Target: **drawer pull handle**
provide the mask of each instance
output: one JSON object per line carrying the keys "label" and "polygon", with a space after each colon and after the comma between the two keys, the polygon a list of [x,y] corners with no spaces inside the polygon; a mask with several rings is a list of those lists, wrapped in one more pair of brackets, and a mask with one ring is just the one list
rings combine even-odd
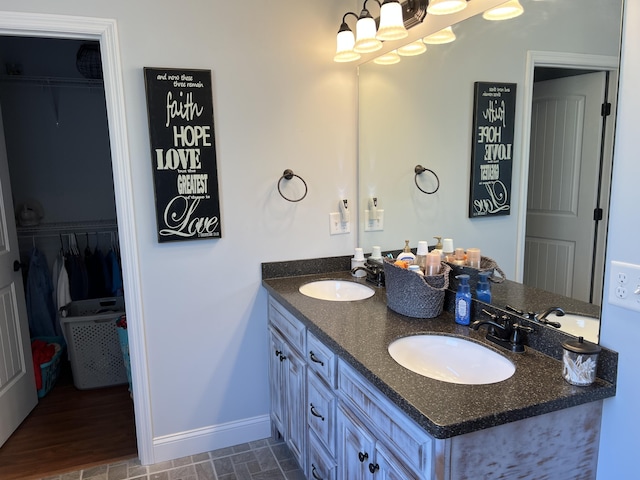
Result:
{"label": "drawer pull handle", "polygon": [[310,411],[312,415],[319,418],[323,421],[325,420],[324,416],[323,416],[316,411],[315,408],[311,402],[310,407]]}
{"label": "drawer pull handle", "polygon": [[368,453],[359,452],[358,455],[358,457],[361,463],[368,459]]}
{"label": "drawer pull handle", "polygon": [[319,480],[323,480],[323,478],[317,475],[317,471],[316,467],[312,462],[312,475],[314,479]]}
{"label": "drawer pull handle", "polygon": [[378,469],[379,471],[379,465],[377,464],[373,465],[375,464],[370,463],[369,465],[369,469],[370,473],[374,474]]}
{"label": "drawer pull handle", "polygon": [[324,366],[324,362],[318,359],[315,355],[313,351],[310,351],[309,354],[310,354],[310,358],[313,362],[318,363],[322,366]]}

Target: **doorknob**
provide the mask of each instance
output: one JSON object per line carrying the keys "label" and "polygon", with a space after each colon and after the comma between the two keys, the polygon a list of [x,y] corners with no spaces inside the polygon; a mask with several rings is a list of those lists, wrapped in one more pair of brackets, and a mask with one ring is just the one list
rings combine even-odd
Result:
{"label": "doorknob", "polygon": [[22,265],[20,261],[19,260],[15,260],[13,264],[13,268],[14,272],[18,272],[21,269]]}

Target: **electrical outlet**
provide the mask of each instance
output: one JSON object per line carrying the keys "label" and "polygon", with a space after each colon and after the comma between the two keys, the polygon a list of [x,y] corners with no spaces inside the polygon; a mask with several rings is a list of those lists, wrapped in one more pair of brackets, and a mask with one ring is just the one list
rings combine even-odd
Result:
{"label": "electrical outlet", "polygon": [[350,221],[342,222],[341,219],[340,213],[336,212],[330,214],[330,235],[346,234],[350,233]]}
{"label": "electrical outlet", "polygon": [[376,211],[377,215],[377,219],[373,220],[369,219],[370,210],[365,210],[364,214],[364,231],[380,231],[384,230],[384,209],[377,209]]}
{"label": "electrical outlet", "polygon": [[610,282],[609,303],[631,310],[640,311],[640,265],[638,265],[622,262],[612,261],[610,269]]}

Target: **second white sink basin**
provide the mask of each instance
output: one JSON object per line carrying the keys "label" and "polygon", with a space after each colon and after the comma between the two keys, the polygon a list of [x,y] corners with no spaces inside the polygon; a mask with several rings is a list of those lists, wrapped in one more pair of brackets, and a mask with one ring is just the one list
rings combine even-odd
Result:
{"label": "second white sink basin", "polygon": [[599,342],[600,319],[578,314],[567,313],[563,316],[559,316],[549,315],[548,319],[551,320],[558,321],[561,325],[560,330],[578,337],[584,337],[585,340],[595,343]]}
{"label": "second white sink basin", "polygon": [[299,289],[300,293],[313,298],[331,301],[352,301],[365,299],[374,295],[375,291],[371,288],[365,285],[359,283],[343,280],[321,280],[302,285]]}
{"label": "second white sink basin", "polygon": [[458,337],[426,334],[400,338],[391,343],[388,348],[389,353],[394,360],[404,367],[418,374],[434,379],[451,383],[473,385],[496,383],[510,378],[515,372],[515,366],[510,360],[496,352],[475,342]]}

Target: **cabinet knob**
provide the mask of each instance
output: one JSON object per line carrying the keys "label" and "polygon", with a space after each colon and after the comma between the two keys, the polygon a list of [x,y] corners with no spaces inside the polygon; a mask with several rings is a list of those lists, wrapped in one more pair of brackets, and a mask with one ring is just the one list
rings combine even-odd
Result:
{"label": "cabinet knob", "polygon": [[370,473],[374,474],[378,469],[379,471],[379,465],[377,464],[373,465],[375,464],[370,463],[369,465],[369,469]]}
{"label": "cabinet knob", "polygon": [[286,360],[287,357],[283,355],[279,355],[281,356],[279,358],[282,363],[285,359]]}
{"label": "cabinet knob", "polygon": [[282,351],[276,349],[275,352],[275,356],[277,357],[281,355],[282,353]]}
{"label": "cabinet knob", "polygon": [[358,455],[360,462],[363,462],[368,459],[368,453],[359,452]]}

